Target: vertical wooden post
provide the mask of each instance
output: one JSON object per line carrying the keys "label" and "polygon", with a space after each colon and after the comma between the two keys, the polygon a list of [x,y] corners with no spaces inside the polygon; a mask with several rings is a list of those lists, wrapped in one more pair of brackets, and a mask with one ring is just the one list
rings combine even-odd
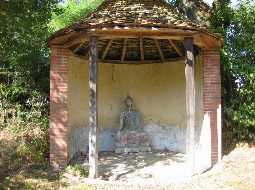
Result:
{"label": "vertical wooden post", "polygon": [[193,43],[193,39],[191,38],[185,38],[184,40],[184,44],[186,57],[185,68],[186,88],[186,104],[187,122],[187,126],[186,147],[186,153],[187,153],[189,157],[191,170],[192,174],[194,173],[195,157],[195,89],[194,68],[194,56]]}
{"label": "vertical wooden post", "polygon": [[97,95],[98,95],[97,91],[98,73],[98,66],[97,61],[98,55],[97,42],[97,38],[95,37],[91,37],[90,40],[90,44],[89,65],[89,129],[89,177],[92,178],[96,178],[98,174],[98,145],[98,116]]}

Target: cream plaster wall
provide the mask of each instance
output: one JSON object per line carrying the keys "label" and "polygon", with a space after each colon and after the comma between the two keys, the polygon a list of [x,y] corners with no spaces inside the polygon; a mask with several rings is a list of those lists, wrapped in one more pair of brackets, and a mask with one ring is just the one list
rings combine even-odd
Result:
{"label": "cream plaster wall", "polygon": [[[99,99],[99,125],[102,127],[118,127],[119,123],[119,114],[124,108],[123,101],[128,94],[134,98],[135,104],[135,108],[143,114],[145,122],[153,122],[165,124],[176,125],[182,127],[186,127],[185,94],[185,86],[184,63],[178,62],[179,63],[159,64],[135,65],[125,65],[99,64],[99,83],[98,87]],[[70,126],[75,127],[86,127],[88,122],[88,66],[87,62],[75,57],[71,57],[69,65],[69,95],[68,102],[69,110]],[[201,120],[202,110],[201,73],[201,61],[196,61],[200,64],[196,64],[196,95],[197,121]],[[196,124],[201,126],[201,121]],[[199,58],[195,60],[201,60]]]}
{"label": "cream plaster wall", "polygon": [[[119,114],[124,108],[123,101],[128,94],[133,97],[135,104],[135,109],[141,112],[144,118],[144,126],[151,124],[166,127],[176,127],[185,132],[186,122],[185,97],[185,73],[184,75],[185,65],[183,60],[182,62],[163,64],[133,65],[127,65],[99,64],[99,82],[98,89],[99,101],[98,105],[99,109],[99,126],[102,128],[119,128]],[[69,95],[68,99],[69,119],[69,126],[73,128],[85,128],[88,124],[88,62],[72,56],[69,61]],[[202,83],[201,58],[197,56],[196,61],[195,77],[196,79],[196,124],[198,129],[201,128],[203,115],[202,108]],[[185,135],[181,139],[185,147]],[[196,130],[198,134],[201,130]]]}

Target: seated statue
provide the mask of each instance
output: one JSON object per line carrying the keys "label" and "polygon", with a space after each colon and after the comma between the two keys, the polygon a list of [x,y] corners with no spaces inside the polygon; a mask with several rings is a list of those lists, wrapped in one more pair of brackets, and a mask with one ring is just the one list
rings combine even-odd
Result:
{"label": "seated statue", "polygon": [[127,111],[122,112],[120,116],[120,131],[142,131],[141,126],[140,128],[141,123],[141,119],[140,115],[137,111],[133,110],[133,99],[129,96],[126,97],[125,103],[127,107]]}
{"label": "seated statue", "polygon": [[127,110],[121,113],[120,118],[120,128],[117,135],[117,140],[115,153],[119,153],[137,152],[144,151],[150,151],[151,149],[148,136],[141,126],[141,116],[138,112],[133,109],[133,100],[129,95],[125,100],[125,105],[126,103]]}

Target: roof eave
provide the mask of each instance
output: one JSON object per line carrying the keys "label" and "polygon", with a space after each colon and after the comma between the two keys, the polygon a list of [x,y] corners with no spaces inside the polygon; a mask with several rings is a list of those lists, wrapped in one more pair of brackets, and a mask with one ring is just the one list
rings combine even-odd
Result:
{"label": "roof eave", "polygon": [[[75,26],[70,27],[60,30],[56,32],[50,37],[48,42],[49,46],[57,45],[61,45],[65,46],[65,43],[71,41],[78,39],[83,39],[80,41],[83,41],[90,36],[98,36],[102,38],[109,38],[109,36],[116,37],[119,35],[128,37],[133,35],[140,36],[144,36],[146,37],[160,35],[164,38],[175,38],[179,37],[180,39],[186,37],[193,37],[196,45],[201,46],[206,49],[213,48],[221,48],[223,45],[223,41],[220,35],[212,32],[205,28],[189,27],[185,26],[163,25],[155,25],[148,24],[144,25],[130,24],[125,24],[118,25],[114,24],[94,25],[81,26],[76,24]],[[150,35],[147,34],[150,33]]]}

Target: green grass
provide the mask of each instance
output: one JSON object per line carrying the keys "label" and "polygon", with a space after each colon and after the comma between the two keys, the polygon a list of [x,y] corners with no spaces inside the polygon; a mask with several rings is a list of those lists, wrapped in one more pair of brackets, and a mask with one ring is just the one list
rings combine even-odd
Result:
{"label": "green grass", "polygon": [[[20,170],[12,173],[12,174],[7,177],[6,176],[4,180],[0,185],[0,189],[3,190],[55,190],[59,189],[70,190],[88,190],[92,188],[86,184],[82,184],[74,185],[68,183],[68,179],[65,178],[63,174],[61,175],[54,173],[49,166],[41,165],[37,165],[35,166],[30,166],[29,168]],[[76,173],[74,174],[79,175],[82,170],[75,168],[77,167],[68,167],[68,172],[73,171],[70,173]]]}

